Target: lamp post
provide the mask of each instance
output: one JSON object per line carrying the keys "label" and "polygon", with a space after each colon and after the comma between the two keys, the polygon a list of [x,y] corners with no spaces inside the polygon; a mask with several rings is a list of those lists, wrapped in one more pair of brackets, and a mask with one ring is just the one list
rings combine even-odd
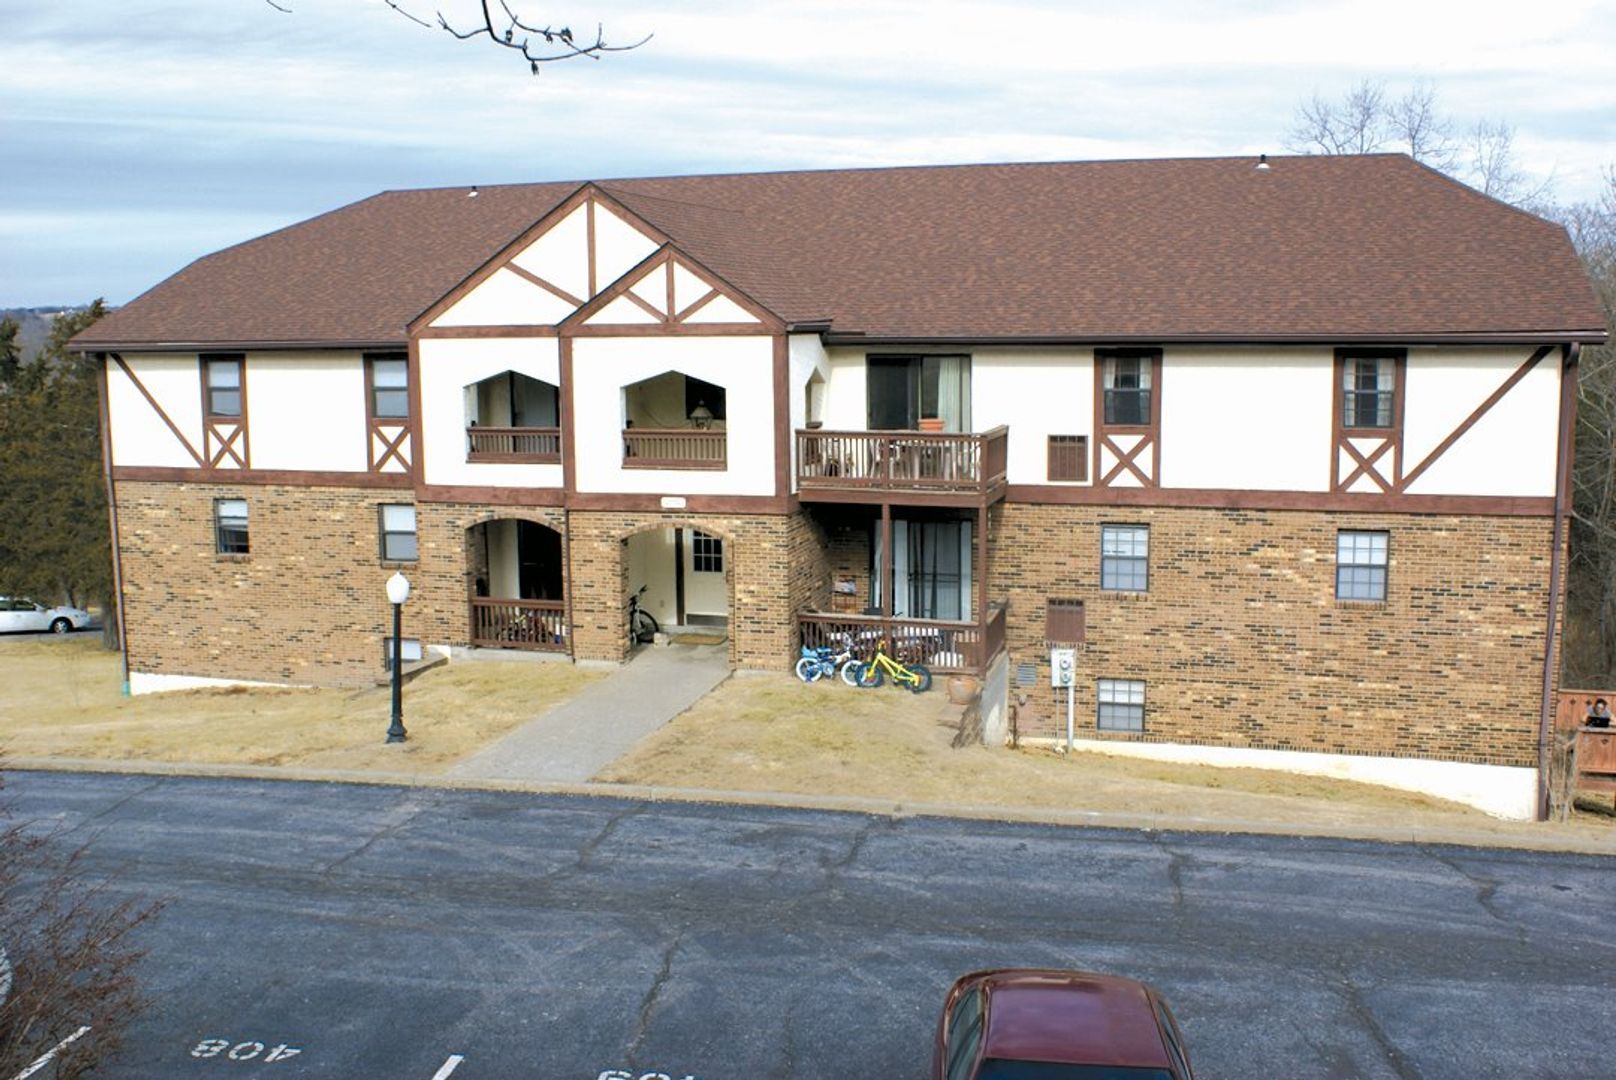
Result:
{"label": "lamp post", "polygon": [[389,602],[393,605],[392,697],[391,722],[387,732],[386,743],[404,742],[407,734],[402,722],[401,633],[401,612],[410,592],[410,583],[401,572],[396,572],[386,582],[386,591]]}

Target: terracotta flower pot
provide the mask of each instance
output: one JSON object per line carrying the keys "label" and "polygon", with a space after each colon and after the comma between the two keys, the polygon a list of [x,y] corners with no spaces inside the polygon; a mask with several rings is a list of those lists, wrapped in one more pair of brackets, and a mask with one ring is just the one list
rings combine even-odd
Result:
{"label": "terracotta flower pot", "polygon": [[942,418],[936,417],[924,417],[919,419],[918,423],[920,431],[936,432],[940,432],[944,430],[945,426],[945,422]]}
{"label": "terracotta flower pot", "polygon": [[974,700],[980,691],[980,680],[973,676],[967,675],[953,675],[947,679],[947,692],[950,703],[964,706]]}

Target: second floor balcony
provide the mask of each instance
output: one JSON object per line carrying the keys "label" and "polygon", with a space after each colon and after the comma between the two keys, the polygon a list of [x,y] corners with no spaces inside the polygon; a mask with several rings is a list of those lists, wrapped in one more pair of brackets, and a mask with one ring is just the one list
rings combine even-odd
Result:
{"label": "second floor balcony", "polygon": [[1001,426],[980,434],[919,431],[847,431],[799,430],[796,434],[797,483],[801,499],[831,502],[883,502],[887,501],[972,502],[1002,498],[1005,488],[1008,428]]}
{"label": "second floor balcony", "polygon": [[558,463],[561,459],[560,427],[485,427],[473,425],[466,429],[468,440],[468,462]]}

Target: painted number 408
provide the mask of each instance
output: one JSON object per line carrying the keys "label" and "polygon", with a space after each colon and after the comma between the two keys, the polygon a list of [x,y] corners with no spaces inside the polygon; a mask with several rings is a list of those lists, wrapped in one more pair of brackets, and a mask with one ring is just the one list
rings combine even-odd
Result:
{"label": "painted number 408", "polygon": [[232,1044],[227,1039],[204,1039],[191,1050],[192,1058],[216,1058],[222,1054],[226,1060],[237,1062],[247,1062],[257,1060],[268,1062],[284,1061],[301,1053],[300,1048],[293,1048],[284,1044],[268,1047],[263,1042],[249,1041]]}

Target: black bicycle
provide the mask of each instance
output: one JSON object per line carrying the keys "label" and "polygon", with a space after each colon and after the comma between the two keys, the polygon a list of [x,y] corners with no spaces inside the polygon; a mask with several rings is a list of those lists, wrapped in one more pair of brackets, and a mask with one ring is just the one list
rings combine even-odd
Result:
{"label": "black bicycle", "polygon": [[628,619],[631,641],[638,644],[652,643],[660,628],[656,619],[640,605],[640,598],[649,586],[645,585],[629,597],[629,612]]}

